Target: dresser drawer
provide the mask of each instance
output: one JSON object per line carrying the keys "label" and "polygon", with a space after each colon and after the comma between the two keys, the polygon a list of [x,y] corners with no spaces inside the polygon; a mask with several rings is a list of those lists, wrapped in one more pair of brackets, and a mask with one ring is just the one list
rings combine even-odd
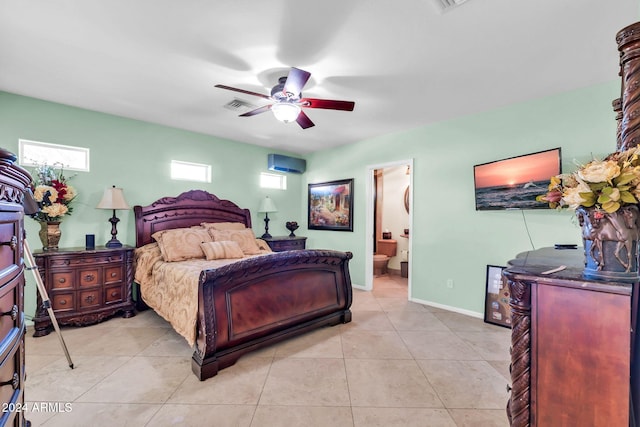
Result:
{"label": "dresser drawer", "polygon": [[13,328],[17,328],[21,319],[20,298],[19,294],[24,284],[24,276],[22,275],[16,277],[8,283],[0,287],[0,336],[5,337]]}
{"label": "dresser drawer", "polygon": [[0,406],[3,404],[18,400],[23,384],[23,378],[20,371],[20,359],[22,355],[20,343],[23,338],[23,334],[20,333],[14,337],[18,340],[11,349],[11,353],[4,359],[2,365],[0,365]]}
{"label": "dresser drawer", "polygon": [[123,301],[123,292],[122,285],[113,286],[105,287],[105,299],[104,297],[105,304],[109,304],[116,303]]}
{"label": "dresser drawer", "polygon": [[119,266],[106,267],[104,271],[104,285],[108,285],[122,282],[124,275],[122,266],[118,265]]}
{"label": "dresser drawer", "polygon": [[[19,233],[21,221],[19,212],[1,212],[0,217],[0,278],[8,275],[15,274],[19,271],[21,247],[20,248],[21,240],[19,237]],[[11,270],[16,270],[13,274]]]}
{"label": "dresser drawer", "polygon": [[86,268],[79,271],[79,276],[78,281],[79,287],[91,287],[98,286],[102,284],[101,276],[101,272],[102,272],[100,268]]}
{"label": "dresser drawer", "polygon": [[52,309],[57,312],[71,311],[75,311],[75,300],[73,292],[66,292],[62,293],[56,292],[51,295]]}
{"label": "dresser drawer", "polygon": [[79,309],[82,310],[98,307],[102,305],[102,289],[95,289],[97,290],[80,291],[78,294],[78,301]]}
{"label": "dresser drawer", "polygon": [[73,274],[72,270],[67,272],[58,272],[52,273],[51,278],[51,290],[65,289],[69,289],[73,287]]}

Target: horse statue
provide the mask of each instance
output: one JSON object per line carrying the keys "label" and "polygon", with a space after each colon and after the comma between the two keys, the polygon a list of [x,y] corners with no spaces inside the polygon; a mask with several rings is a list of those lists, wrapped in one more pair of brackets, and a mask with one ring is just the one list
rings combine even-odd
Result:
{"label": "horse statue", "polygon": [[[636,205],[629,205],[612,214],[607,213],[593,209],[577,209],[577,216],[582,230],[582,234],[585,251],[585,255],[590,255],[597,265],[597,270],[602,270],[605,266],[605,258],[603,248],[605,241],[617,242],[613,255],[624,268],[626,272],[630,272],[637,257],[637,242],[640,237],[640,211]],[[591,245],[587,245],[587,241],[591,241]]]}

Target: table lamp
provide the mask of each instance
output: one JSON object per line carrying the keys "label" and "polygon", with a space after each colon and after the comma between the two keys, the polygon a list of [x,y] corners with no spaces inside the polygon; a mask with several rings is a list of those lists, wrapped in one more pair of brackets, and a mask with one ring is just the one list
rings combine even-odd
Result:
{"label": "table lamp", "polygon": [[124,198],[123,191],[121,188],[114,187],[105,189],[103,196],[96,208],[99,209],[108,209],[113,210],[113,216],[108,220],[112,225],[111,233],[112,239],[104,245],[109,248],[122,247],[122,243],[116,239],[117,229],[116,225],[119,221],[115,212],[117,210],[128,210],[130,208]]}
{"label": "table lamp", "polygon": [[260,238],[272,238],[268,231],[268,226],[269,220],[268,213],[273,212],[277,212],[277,209],[273,201],[267,196],[261,201],[258,211],[260,213],[265,213],[265,233]]}

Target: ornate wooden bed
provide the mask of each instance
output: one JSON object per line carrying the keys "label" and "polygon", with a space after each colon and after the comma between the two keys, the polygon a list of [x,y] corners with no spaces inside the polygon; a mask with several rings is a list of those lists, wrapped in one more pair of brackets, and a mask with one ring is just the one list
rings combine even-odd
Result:
{"label": "ornate wooden bed", "polygon": [[[215,376],[219,370],[232,365],[245,353],[322,326],[351,322],[352,291],[348,263],[352,257],[352,253],[327,250],[299,250],[281,252],[244,259],[222,267],[202,270],[198,280],[197,315],[192,370],[200,380]],[[227,200],[221,200],[214,195],[200,190],[192,190],[175,197],[165,197],[147,206],[134,206],[137,248],[153,243],[152,234],[162,230],[190,227],[204,223],[241,222],[249,229],[251,225],[250,212]],[[139,292],[140,286],[135,286],[139,310],[144,308],[143,296]]]}

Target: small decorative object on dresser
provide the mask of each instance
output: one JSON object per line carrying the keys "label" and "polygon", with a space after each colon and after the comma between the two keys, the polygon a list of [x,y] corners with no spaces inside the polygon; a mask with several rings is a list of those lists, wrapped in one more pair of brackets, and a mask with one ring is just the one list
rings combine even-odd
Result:
{"label": "small decorative object on dresser", "polygon": [[[59,249],[55,252],[35,252],[34,257],[59,324],[64,325],[84,326],[97,323],[121,311],[124,318],[135,316],[132,296],[133,264],[133,247],[124,246],[120,248],[97,247],[93,250],[78,248]],[[38,307],[34,318],[35,328],[34,337],[44,336],[51,332],[52,324],[47,312],[42,306],[41,298],[38,294]]]}
{"label": "small decorative object on dresser", "polygon": [[292,250],[301,250],[306,248],[306,241],[307,237],[297,236],[292,237],[288,236],[271,236],[273,237],[266,238],[262,237],[263,240],[268,244],[272,251],[277,252]]}
{"label": "small decorative object on dresser", "polygon": [[294,231],[298,229],[299,227],[298,223],[294,221],[288,221],[290,222],[286,222],[286,227],[290,232],[289,237],[296,237],[294,233]]}

